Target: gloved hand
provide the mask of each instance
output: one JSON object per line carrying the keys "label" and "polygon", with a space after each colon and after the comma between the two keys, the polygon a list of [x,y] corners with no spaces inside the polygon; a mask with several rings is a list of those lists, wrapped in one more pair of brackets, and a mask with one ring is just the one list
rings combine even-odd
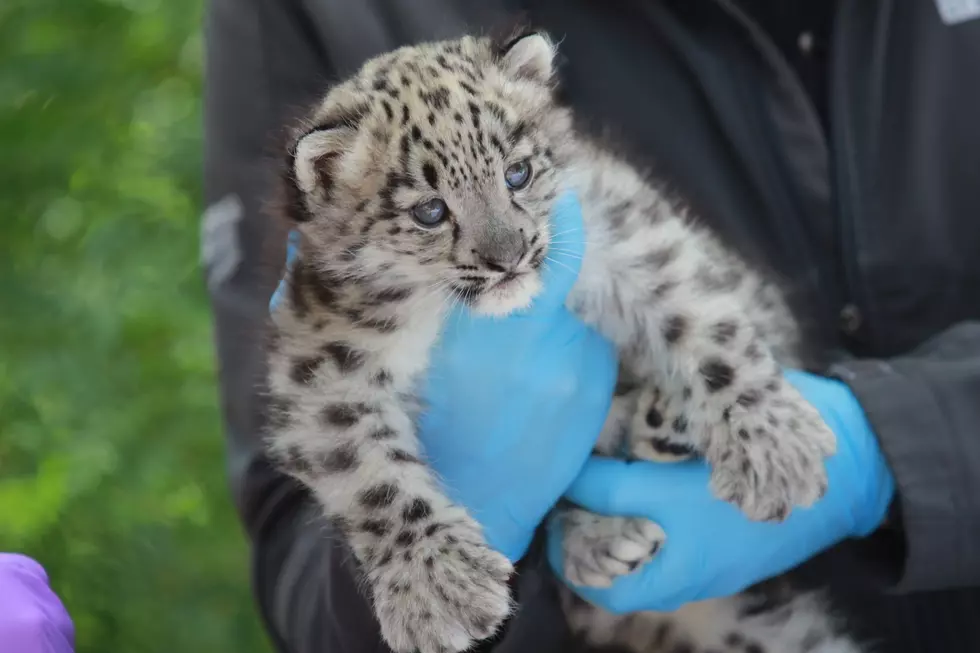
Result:
{"label": "gloved hand", "polygon": [[[732,595],[754,584],[789,570],[846,538],[867,536],[883,523],[896,486],[861,406],[843,382],[790,370],[785,376],[819,412],[837,436],[838,450],[827,462],[829,486],[826,496],[810,508],[795,508],[784,523],[752,522],[734,507],[713,497],[709,490],[709,468],[699,460],[679,463],[628,462],[596,458],[590,459],[565,496],[587,509],[600,514],[644,516],[662,526],[668,539],[653,561],[629,576],[618,578],[609,589],[573,587],[583,598],[617,614],[642,610],[671,611],[688,602]],[[553,569],[562,576],[561,535],[554,521],[549,526],[548,556]]]}
{"label": "gloved hand", "polygon": [[[543,289],[529,309],[502,319],[473,316],[464,308],[455,308],[448,316],[443,334],[434,349],[423,399],[429,404],[419,427],[425,456],[440,477],[450,497],[465,508],[482,524],[489,544],[515,562],[524,555],[536,529],[587,460],[608,413],[617,375],[617,357],[612,345],[564,308],[565,298],[577,278],[585,246],[581,207],[571,194],[558,200],[552,219],[552,250],[543,272]],[[298,236],[292,233],[287,247],[287,266],[294,260]],[[282,282],[269,303],[273,310],[286,286]]]}
{"label": "gloved hand", "polygon": [[434,352],[424,397],[430,406],[419,427],[426,457],[440,476],[451,498],[467,508],[483,527],[489,544],[515,562],[525,554],[535,530],[586,462],[608,414],[617,374],[617,355],[611,344],[564,308],[565,297],[577,278],[584,246],[581,210],[576,198],[569,196],[559,200],[553,215],[553,246],[543,275],[544,289],[527,311],[501,319],[472,316],[463,308],[449,315],[443,335]]}
{"label": "gloved hand", "polygon": [[0,553],[0,650],[21,653],[72,653],[74,649],[74,629],[70,618],[62,603],[49,586],[47,576],[40,564],[29,558],[18,554]]}

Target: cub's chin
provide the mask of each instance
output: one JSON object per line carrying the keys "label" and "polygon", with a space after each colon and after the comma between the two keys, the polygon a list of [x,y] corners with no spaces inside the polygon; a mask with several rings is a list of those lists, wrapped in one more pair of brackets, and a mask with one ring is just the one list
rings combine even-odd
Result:
{"label": "cub's chin", "polygon": [[529,307],[542,288],[541,276],[536,272],[526,272],[508,280],[500,282],[489,288],[473,300],[471,308],[475,314],[494,317],[504,317],[522,309]]}

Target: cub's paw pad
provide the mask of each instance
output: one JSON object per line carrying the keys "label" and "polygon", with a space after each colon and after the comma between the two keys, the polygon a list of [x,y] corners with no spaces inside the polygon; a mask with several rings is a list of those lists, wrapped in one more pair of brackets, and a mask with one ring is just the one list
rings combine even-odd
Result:
{"label": "cub's paw pad", "polygon": [[637,459],[664,462],[674,462],[695,457],[697,453],[688,420],[690,397],[684,395],[665,392],[658,388],[648,387],[643,389],[638,401],[637,409],[631,421],[629,433],[629,443],[630,455]]}
{"label": "cub's paw pad", "polygon": [[575,585],[601,588],[610,586],[615,578],[630,574],[652,559],[659,550],[666,538],[664,531],[656,524],[644,518],[609,517],[573,509],[562,516],[564,559],[563,569],[565,577]]}

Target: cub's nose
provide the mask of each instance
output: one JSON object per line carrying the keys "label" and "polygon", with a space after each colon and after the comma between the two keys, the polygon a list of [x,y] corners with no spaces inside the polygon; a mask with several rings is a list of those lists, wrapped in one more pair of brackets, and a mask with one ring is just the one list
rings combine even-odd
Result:
{"label": "cub's nose", "polygon": [[502,230],[486,235],[472,252],[480,262],[490,269],[499,272],[506,272],[514,269],[527,252],[528,244],[522,232],[515,230]]}

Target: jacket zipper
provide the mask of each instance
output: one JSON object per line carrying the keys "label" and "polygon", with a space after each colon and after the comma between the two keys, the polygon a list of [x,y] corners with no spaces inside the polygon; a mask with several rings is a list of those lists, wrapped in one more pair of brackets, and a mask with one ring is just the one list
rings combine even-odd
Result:
{"label": "jacket zipper", "polygon": [[[831,91],[831,126],[836,147],[834,151],[834,170],[837,238],[839,286],[844,306],[853,305],[863,312],[867,312],[869,308],[863,300],[856,263],[856,211],[858,202],[855,181],[859,172],[855,167],[853,125],[848,114],[849,101],[848,84],[847,48],[850,44],[851,6],[849,0],[840,0],[834,23],[830,75]],[[869,336],[870,323],[866,315],[861,324],[865,337]]]}

